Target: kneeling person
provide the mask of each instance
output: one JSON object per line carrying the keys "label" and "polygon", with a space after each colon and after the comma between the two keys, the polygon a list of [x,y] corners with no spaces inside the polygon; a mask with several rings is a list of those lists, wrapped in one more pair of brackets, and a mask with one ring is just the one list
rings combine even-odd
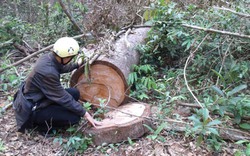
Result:
{"label": "kneeling person", "polygon": [[13,107],[14,108],[18,131],[22,132],[26,129],[31,128],[36,128],[40,131],[47,131],[50,129],[58,129],[66,126],[70,126],[79,123],[81,117],[85,117],[93,126],[97,126],[101,124],[101,123],[93,119],[91,115],[86,111],[78,101],[80,94],[76,88],[72,88],[64,89],[60,82],[60,74],[70,72],[75,69],[80,67],[81,63],[68,63],[79,53],[79,46],[76,40],[72,38],[68,37],[64,37],[57,40],[53,48],[53,52],[45,54],[38,59],[34,67],[26,80],[20,87],[14,98]]}

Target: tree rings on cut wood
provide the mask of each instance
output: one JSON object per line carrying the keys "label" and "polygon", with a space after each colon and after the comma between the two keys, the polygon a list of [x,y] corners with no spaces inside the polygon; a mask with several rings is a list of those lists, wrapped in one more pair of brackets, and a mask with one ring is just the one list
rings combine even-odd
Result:
{"label": "tree rings on cut wood", "polygon": [[129,103],[120,106],[116,109],[105,114],[104,118],[102,121],[103,125],[96,128],[93,127],[85,129],[84,134],[92,136],[93,142],[96,145],[100,145],[104,143],[115,143],[128,140],[128,138],[132,139],[136,139],[144,135],[149,130],[143,125],[145,124],[151,126],[151,122],[148,119],[151,113],[149,105],[144,103]]}
{"label": "tree rings on cut wood", "polygon": [[[147,32],[151,29],[147,28],[140,28],[132,30],[131,34],[127,33],[119,39],[113,43],[113,50],[110,50],[108,55],[101,55],[90,67],[90,71],[89,73],[90,77],[90,81],[84,74],[84,67],[78,69],[72,74],[70,84],[71,88],[75,86],[79,89],[80,93],[80,100],[98,104],[100,103],[99,99],[105,99],[109,106],[117,107],[122,104],[126,102],[126,95],[128,92],[128,87],[127,80],[133,65],[139,64],[139,54],[136,48],[138,45],[142,44],[147,36]],[[92,53],[86,49],[85,52],[88,53]],[[95,52],[92,50],[93,54]]]}
{"label": "tree rings on cut wood", "polygon": [[95,61],[90,67],[90,80],[85,76],[83,67],[74,72],[71,78],[71,86],[76,86],[80,92],[80,100],[98,104],[99,103],[100,103],[99,99],[106,99],[108,103],[108,105],[114,107],[118,107],[124,100],[127,87],[127,84],[125,79],[123,75],[119,69],[111,63],[103,61]]}

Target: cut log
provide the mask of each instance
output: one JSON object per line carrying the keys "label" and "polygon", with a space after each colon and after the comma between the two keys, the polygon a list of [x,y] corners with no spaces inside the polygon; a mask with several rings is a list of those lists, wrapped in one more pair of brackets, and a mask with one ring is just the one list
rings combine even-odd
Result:
{"label": "cut log", "polygon": [[109,52],[108,56],[102,56],[97,59],[90,67],[90,82],[88,82],[88,78],[84,75],[84,67],[82,67],[77,70],[72,74],[70,82],[70,86],[72,87],[76,86],[80,92],[80,100],[89,102],[94,103],[99,103],[99,99],[105,99],[109,106],[117,107],[122,103],[126,102],[126,93],[128,93],[128,86],[127,81],[132,65],[139,63],[139,54],[137,50],[136,51],[137,46],[143,43],[145,39],[150,28],[139,28],[132,31],[132,34],[127,34],[119,39],[114,44],[114,50]]}
{"label": "cut log", "polygon": [[119,106],[116,110],[107,113],[102,121],[103,125],[97,128],[90,127],[84,131],[84,134],[92,137],[94,145],[100,145],[104,143],[117,143],[119,142],[128,140],[128,138],[132,139],[136,139],[144,135],[149,130],[143,125],[145,124],[149,126],[151,126],[151,122],[147,119],[146,118],[150,116],[151,110],[150,112],[150,107],[148,104],[142,103],[130,103]]}

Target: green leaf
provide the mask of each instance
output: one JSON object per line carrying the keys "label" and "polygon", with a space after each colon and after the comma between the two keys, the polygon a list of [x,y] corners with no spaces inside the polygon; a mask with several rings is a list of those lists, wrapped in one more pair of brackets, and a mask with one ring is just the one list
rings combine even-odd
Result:
{"label": "green leaf", "polygon": [[166,126],[167,124],[166,123],[162,123],[157,129],[154,133],[154,134],[158,135]]}
{"label": "green leaf", "polygon": [[224,94],[222,90],[221,90],[216,86],[212,86],[211,88],[219,95],[223,97],[224,97]]}
{"label": "green leaf", "polygon": [[208,128],[208,131],[211,132],[211,133],[216,135],[219,136],[219,135],[218,131],[214,128]]}
{"label": "green leaf", "polygon": [[154,140],[157,138],[157,135],[150,135],[150,137],[153,141]]}
{"label": "green leaf", "polygon": [[207,126],[211,126],[221,124],[221,121],[219,120],[214,120],[212,121],[207,124]]}
{"label": "green leaf", "polygon": [[152,17],[151,18],[152,10],[146,10],[143,15],[143,17],[145,20],[146,21],[150,20]]}
{"label": "green leaf", "polygon": [[76,128],[72,127],[70,127],[65,131],[69,132],[73,132],[76,131]]}
{"label": "green leaf", "polygon": [[246,156],[250,156],[250,142],[248,145],[247,143]]}
{"label": "green leaf", "polygon": [[194,132],[198,132],[197,131],[202,129],[202,125],[201,124],[199,125],[194,126],[191,130]]}
{"label": "green leaf", "polygon": [[86,110],[90,110],[91,108],[91,104],[88,102],[84,103],[83,105]]}
{"label": "green leaf", "polygon": [[201,124],[200,119],[199,119],[193,115],[192,116],[187,118],[190,120],[191,120],[195,122],[195,124]]}
{"label": "green leaf", "polygon": [[136,71],[135,73],[134,71],[134,81],[136,82],[138,78],[137,75]]}
{"label": "green leaf", "polygon": [[145,98],[146,99],[150,98],[144,93],[141,94],[137,97],[141,99],[141,100]]}
{"label": "green leaf", "polygon": [[9,77],[9,81],[12,82],[17,79],[17,76],[15,75],[10,75]]}
{"label": "green leaf", "polygon": [[209,115],[209,110],[207,108],[203,108],[205,109],[202,109],[203,121],[206,121],[208,119]]}
{"label": "green leaf", "polygon": [[225,81],[225,80],[223,76],[219,73],[213,69],[211,69],[224,83]]}
{"label": "green leaf", "polygon": [[203,139],[202,135],[199,135],[198,139],[197,140],[197,145],[200,146],[202,141],[203,141]]}
{"label": "green leaf", "polygon": [[128,141],[130,145],[133,145],[135,143],[130,139],[132,138],[128,137]]}
{"label": "green leaf", "polygon": [[242,90],[248,87],[246,86],[248,85],[243,84],[245,85],[240,85],[236,87],[232,90],[227,93],[227,96],[231,96],[236,93],[237,93]]}
{"label": "green leaf", "polygon": [[89,83],[91,82],[90,77],[90,70],[89,61],[87,61],[85,66],[84,67],[84,74],[86,78]]}
{"label": "green leaf", "polygon": [[154,131],[151,127],[145,124],[143,124],[146,128],[150,130],[150,132],[152,132],[153,134]]}
{"label": "green leaf", "polygon": [[146,86],[146,88],[149,80],[149,79],[150,78],[146,77],[144,82],[144,86]]}
{"label": "green leaf", "polygon": [[243,123],[239,125],[240,127],[240,128],[248,130],[250,130],[250,124],[248,123]]}
{"label": "green leaf", "polygon": [[131,85],[134,83],[133,73],[130,73],[128,79],[128,84]]}
{"label": "green leaf", "polygon": [[239,144],[237,145],[245,143],[250,142],[249,140],[240,140],[238,141],[234,144]]}

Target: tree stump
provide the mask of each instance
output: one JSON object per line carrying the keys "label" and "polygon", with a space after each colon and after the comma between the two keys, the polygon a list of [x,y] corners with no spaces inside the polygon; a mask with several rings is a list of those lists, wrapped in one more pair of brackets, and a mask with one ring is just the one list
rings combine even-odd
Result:
{"label": "tree stump", "polygon": [[126,93],[128,93],[128,86],[127,81],[129,74],[131,71],[131,66],[139,63],[139,54],[136,49],[138,45],[143,43],[147,35],[149,28],[140,28],[133,30],[132,34],[122,36],[121,38],[114,43],[114,50],[109,52],[108,56],[102,56],[97,59],[90,67],[90,82],[84,74],[84,67],[82,67],[77,70],[72,74],[70,82],[70,87],[76,86],[80,92],[80,100],[98,104],[100,103],[99,99],[105,99],[109,106],[117,107],[126,101]]}
{"label": "tree stump", "polygon": [[128,138],[132,139],[136,139],[144,135],[149,130],[143,125],[145,124],[149,126],[151,126],[151,122],[147,119],[150,115],[151,111],[150,112],[150,107],[148,104],[142,103],[129,103],[120,106],[115,110],[111,111],[106,114],[105,115],[103,121],[102,119],[103,125],[101,126],[96,127],[98,128],[90,127],[92,128],[87,128],[84,132],[85,135],[91,136],[95,145],[100,145],[104,143],[115,143],[128,140]]}

